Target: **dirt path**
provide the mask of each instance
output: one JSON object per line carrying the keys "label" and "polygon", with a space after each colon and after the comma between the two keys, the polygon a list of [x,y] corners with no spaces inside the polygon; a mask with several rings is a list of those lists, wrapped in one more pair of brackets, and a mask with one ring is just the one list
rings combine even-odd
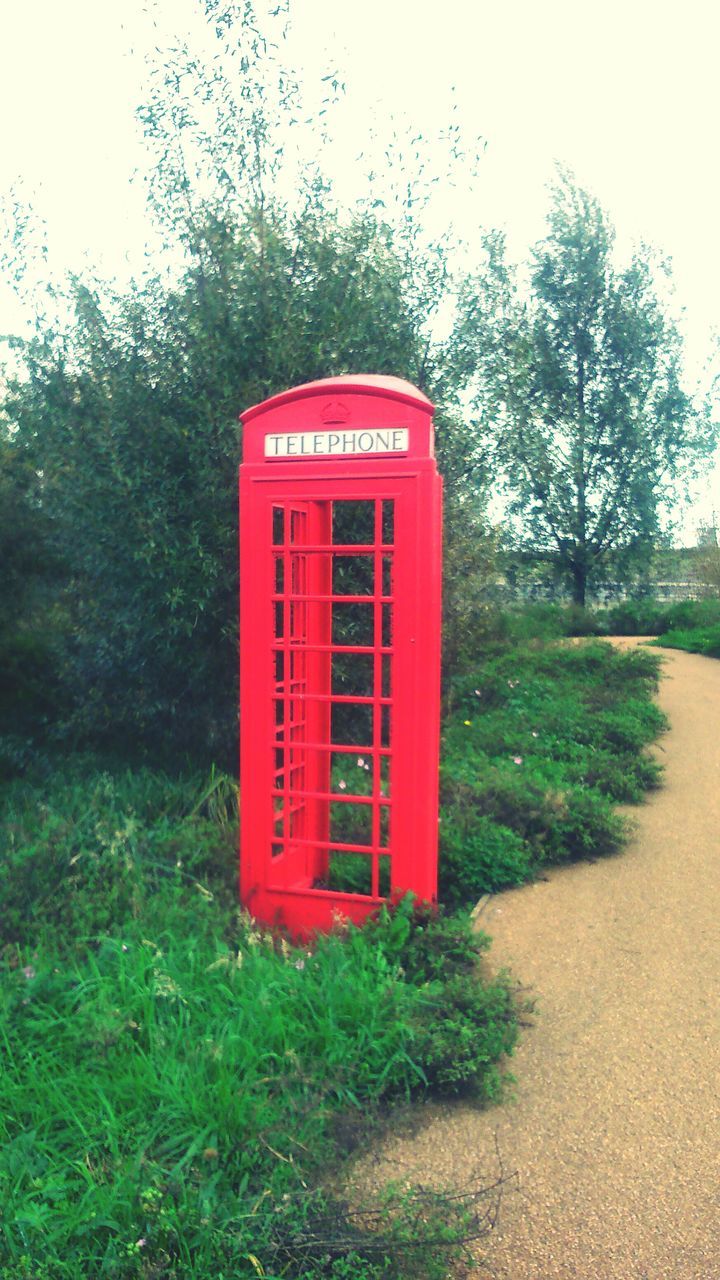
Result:
{"label": "dirt path", "polygon": [[498,1228],[483,1246],[472,1276],[502,1280],[720,1280],[720,662],[666,650],[666,676],[659,697],[673,724],[660,746],[666,770],[665,788],[636,811],[637,835],[628,850],[616,858],[551,873],[549,881],[491,898],[479,922],[494,938],[493,955],[533,989],[539,1010],[515,1057],[516,1102],[484,1112],[467,1107],[431,1108],[419,1135],[388,1141],[375,1171],[385,1176],[457,1183],[479,1173],[493,1176],[495,1134],[507,1170],[518,1170],[520,1189],[505,1194]]}

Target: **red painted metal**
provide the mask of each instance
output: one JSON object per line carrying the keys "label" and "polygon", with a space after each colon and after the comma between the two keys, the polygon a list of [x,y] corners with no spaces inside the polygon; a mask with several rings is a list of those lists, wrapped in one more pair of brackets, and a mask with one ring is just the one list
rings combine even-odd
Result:
{"label": "red painted metal", "polygon": [[241,899],[255,917],[301,938],[331,927],[339,916],[359,923],[389,897],[410,890],[421,900],[437,900],[437,845],[442,484],[433,455],[432,404],[420,391],[401,379],[360,375],[323,380],[291,389],[243,412],[243,463],[240,469]]}

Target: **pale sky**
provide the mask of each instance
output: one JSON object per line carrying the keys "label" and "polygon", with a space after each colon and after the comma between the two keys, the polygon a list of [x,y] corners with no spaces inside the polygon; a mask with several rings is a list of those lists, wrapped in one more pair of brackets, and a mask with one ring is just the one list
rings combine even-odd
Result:
{"label": "pale sky", "polygon": [[[712,331],[720,329],[720,181],[718,177],[720,6],[707,0],[607,0],[601,5],[574,0],[451,0],[425,7],[417,0],[295,0],[286,56],[316,98],[322,74],[336,66],[347,87],[344,99],[329,121],[335,141],[327,156],[339,196],[349,201],[365,193],[359,151],[380,153],[394,121],[432,138],[454,114],[466,138],[481,134],[486,143],[474,187],[459,174],[456,188],[437,200],[436,219],[452,219],[471,249],[478,227],[505,226],[513,253],[521,259],[541,233],[554,160],[570,166],[607,209],[616,226],[621,249],[643,238],[672,259],[678,308],[683,308],[689,370],[696,377],[710,352]],[[133,110],[142,99],[147,59],[155,45],[166,47],[177,32],[198,24],[199,0],[37,0],[32,7],[5,3],[0,14],[0,193],[22,176],[25,192],[48,225],[51,264],[57,271],[89,265],[124,278],[140,266],[149,231],[141,182],[129,181],[145,158]],[[697,515],[720,509],[720,470],[698,494]],[[0,286],[0,333],[17,328],[20,319],[8,288]]]}

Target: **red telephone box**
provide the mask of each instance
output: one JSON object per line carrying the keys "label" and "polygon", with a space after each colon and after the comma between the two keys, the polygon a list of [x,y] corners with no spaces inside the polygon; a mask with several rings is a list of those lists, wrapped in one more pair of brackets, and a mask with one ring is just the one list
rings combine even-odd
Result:
{"label": "red telephone box", "polygon": [[436,900],[437,854],[442,483],[434,459],[431,402],[411,384],[396,378],[362,375],[311,382],[280,394],[242,413],[244,438],[240,485],[241,703],[241,899],[255,917],[301,937],[330,928],[339,915],[358,923],[396,892],[412,891],[420,900]]}

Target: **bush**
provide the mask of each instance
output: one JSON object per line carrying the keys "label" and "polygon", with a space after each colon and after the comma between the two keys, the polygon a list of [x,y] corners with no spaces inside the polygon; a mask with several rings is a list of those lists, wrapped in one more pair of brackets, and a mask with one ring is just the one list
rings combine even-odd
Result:
{"label": "bush", "polygon": [[537,604],[511,610],[500,615],[505,621],[501,638],[522,644],[532,640],[546,641],[558,637],[651,636],[663,634],[670,629],[701,626],[720,621],[720,601],[711,599],[663,603],[650,599],[626,600],[608,608],[583,608],[576,605]]}
{"label": "bush", "polygon": [[637,754],[625,753],[619,755],[597,747],[589,758],[577,770],[570,766],[568,772],[574,782],[580,782],[618,803],[639,803],[647,791],[659,788],[662,778],[662,766],[654,757],[641,753]]}
{"label": "bush", "polygon": [[452,713],[445,722],[441,794],[440,883],[443,900],[453,903],[475,901],[481,894],[525,881],[546,864],[615,852],[625,840],[625,823],[614,811],[612,801],[639,801],[644,791],[659,784],[662,767],[644,751],[666,726],[666,718],[651,700],[659,679],[659,657],[648,650],[619,651],[599,640],[579,645],[544,644],[536,639],[514,649],[493,653],[473,672],[455,681],[451,690]]}
{"label": "bush", "polygon": [[441,856],[439,874],[440,899],[449,904],[454,905],[476,901],[482,894],[517,885],[531,878],[533,871],[533,853],[527,842],[513,830],[481,812],[481,799],[474,793],[472,798],[458,790],[450,803],[443,808],[441,831]]}
{"label": "bush", "polygon": [[515,1038],[515,1023],[513,1007],[507,989],[502,982],[484,985],[476,981],[453,979],[432,997],[415,1027],[415,1051],[422,1066],[425,1079],[432,1092],[446,1094],[466,1092],[471,1085],[475,1097],[481,1085],[481,1097],[491,1102],[500,1100],[506,1078],[495,1064],[512,1049]]}
{"label": "bush", "polygon": [[558,793],[544,809],[544,829],[538,834],[537,841],[541,863],[551,863],[603,856],[617,852],[625,842],[627,831],[626,821],[615,812],[606,797],[588,788],[574,788],[566,793]]}
{"label": "bush", "polygon": [[652,600],[624,602],[608,610],[606,616],[607,635],[661,635],[678,628],[692,628],[720,621],[720,601],[707,600],[678,602],[673,604],[661,604]]}
{"label": "bush", "polygon": [[496,1064],[514,1049],[517,1028],[512,997],[505,977],[481,982],[476,962],[491,942],[486,935],[474,934],[468,918],[447,916],[424,907],[413,910],[411,898],[406,898],[392,913],[383,908],[377,922],[368,926],[363,935],[399,964],[406,978],[422,990],[424,997],[413,1015],[413,1058],[421,1068],[425,1085],[435,1093],[458,1093],[472,1087],[473,1095],[489,1101],[498,1101],[505,1078]]}
{"label": "bush", "polygon": [[656,643],[664,647],[680,649],[689,652],[716,658],[720,658],[720,623],[713,626],[671,630],[664,634]]}

